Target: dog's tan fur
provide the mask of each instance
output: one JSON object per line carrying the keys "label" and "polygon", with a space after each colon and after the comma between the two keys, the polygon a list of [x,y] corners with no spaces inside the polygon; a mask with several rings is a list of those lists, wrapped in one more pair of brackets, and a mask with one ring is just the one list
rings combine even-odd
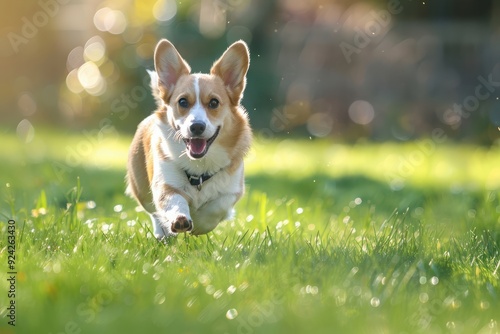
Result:
{"label": "dog's tan fur", "polygon": [[[213,65],[210,74],[190,74],[190,68],[170,42],[162,39],[157,46],[155,53],[155,66],[157,77],[152,76],[152,87],[159,109],[139,124],[130,148],[127,173],[128,191],[152,217],[155,234],[159,238],[181,232],[191,231],[195,234],[205,233],[213,229],[218,223],[229,215],[234,204],[240,199],[244,192],[243,159],[249,149],[252,137],[247,115],[240,102],[246,83],[245,77],[249,63],[248,49],[243,42],[235,42]],[[193,158],[193,151],[183,141],[190,128],[190,120],[199,118],[207,122],[207,132],[211,131],[216,133],[203,134],[201,140],[206,146],[201,158]],[[191,185],[186,174],[213,174],[210,179],[198,187]],[[190,107],[186,108],[179,105],[181,99],[185,99]],[[217,108],[210,107],[210,103],[215,98],[218,102]]]}

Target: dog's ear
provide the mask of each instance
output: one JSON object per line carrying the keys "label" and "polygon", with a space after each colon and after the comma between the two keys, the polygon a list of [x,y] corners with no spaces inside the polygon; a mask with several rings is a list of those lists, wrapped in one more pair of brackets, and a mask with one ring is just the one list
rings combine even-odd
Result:
{"label": "dog's ear", "polygon": [[147,70],[148,73],[150,77],[150,85],[152,92],[152,94],[154,98],[158,108],[160,109],[164,106],[164,102],[161,96],[161,95],[158,84],[159,78],[158,80],[158,75],[156,71]]}
{"label": "dog's ear", "polygon": [[181,76],[189,74],[191,70],[189,66],[186,62],[180,55],[174,46],[166,39],[162,39],[157,45],[155,50],[154,57],[155,70],[156,70],[158,77],[158,87],[161,97],[164,101],[168,101],[175,85]]}
{"label": "dog's ear", "polygon": [[240,40],[240,41],[233,43],[213,65],[210,72],[214,75],[219,76],[223,81],[229,96],[233,104],[238,105],[241,99],[246,83],[246,75],[249,65],[249,52],[246,43]]}

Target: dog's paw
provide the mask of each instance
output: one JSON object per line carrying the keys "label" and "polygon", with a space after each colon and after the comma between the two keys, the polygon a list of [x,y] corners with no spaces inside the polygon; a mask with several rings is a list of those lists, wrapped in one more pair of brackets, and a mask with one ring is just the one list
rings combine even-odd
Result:
{"label": "dog's paw", "polygon": [[190,232],[193,228],[193,224],[192,220],[183,215],[178,215],[175,219],[171,224],[171,231],[175,233]]}

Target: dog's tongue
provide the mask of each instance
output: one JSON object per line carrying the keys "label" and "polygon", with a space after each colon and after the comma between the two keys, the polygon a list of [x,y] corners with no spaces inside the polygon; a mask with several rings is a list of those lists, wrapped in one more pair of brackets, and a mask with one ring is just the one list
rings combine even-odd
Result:
{"label": "dog's tongue", "polygon": [[207,141],[204,139],[198,138],[194,138],[190,140],[190,152],[193,154],[197,155],[202,154],[205,150],[207,145]]}

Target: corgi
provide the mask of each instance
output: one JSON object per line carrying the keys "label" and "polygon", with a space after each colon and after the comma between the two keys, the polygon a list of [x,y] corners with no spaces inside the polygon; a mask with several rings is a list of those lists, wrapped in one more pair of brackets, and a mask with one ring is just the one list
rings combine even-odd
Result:
{"label": "corgi", "polygon": [[232,44],[212,66],[209,74],[191,74],[191,68],[169,40],[163,39],[156,46],[154,56],[155,71],[150,71],[152,92],[157,103],[157,110],[139,124],[129,150],[127,169],[127,193],[133,197],[151,217],[155,237],[161,239],[185,232],[198,235],[210,232],[222,221],[230,218],[235,204],[242,196],[245,189],[243,160],[251,145],[252,133],[246,111],[240,103],[243,96],[250,59],[247,45],[242,40]]}

